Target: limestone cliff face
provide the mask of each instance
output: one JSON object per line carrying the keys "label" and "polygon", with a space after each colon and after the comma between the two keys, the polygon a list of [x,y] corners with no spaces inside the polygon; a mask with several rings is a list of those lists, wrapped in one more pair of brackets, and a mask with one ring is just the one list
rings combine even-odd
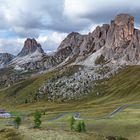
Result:
{"label": "limestone cliff face", "polygon": [[53,55],[49,56],[48,55],[44,61],[44,64],[46,68],[47,68],[51,67],[56,66],[62,63],[64,64],[68,64],[74,62],[79,54],[80,52],[80,47],[85,37],[85,35],[80,35],[79,33],[73,32],[71,33],[62,41],[57,50]]}
{"label": "limestone cliff face", "polygon": [[[95,30],[87,35],[81,35],[78,33],[72,33],[67,36],[61,44],[58,49],[59,52],[68,47],[72,50],[69,54],[70,54],[71,57],[74,53],[76,57],[74,61],[77,63],[85,60],[91,55],[96,55],[97,50],[103,56],[104,56],[107,61],[111,61],[113,63],[119,63],[120,65],[124,65],[124,64],[128,65],[139,64],[140,60],[140,31],[134,28],[134,19],[135,18],[130,15],[126,14],[120,14],[116,16],[114,20],[112,20],[110,24],[103,24],[101,27],[97,26]],[[64,55],[66,56],[64,58],[68,57],[68,55]],[[65,50],[65,54],[67,54]],[[69,60],[68,58],[67,61]]]}
{"label": "limestone cliff face", "polygon": [[104,49],[104,54],[107,59],[111,59],[117,61],[123,61],[129,64],[135,64],[139,63],[140,59],[140,41],[139,43],[140,35],[140,31],[134,28],[134,18],[131,16],[127,14],[121,14],[117,16],[116,16],[115,20],[111,22],[107,35],[106,42]]}
{"label": "limestone cliff face", "polygon": [[[96,57],[96,52],[98,51],[103,56],[104,56],[107,61],[110,61],[124,65],[125,64],[129,65],[138,64],[140,63],[140,31],[134,28],[134,17],[130,16],[132,15],[124,14],[118,14],[114,20],[112,20],[110,24],[103,24],[100,28],[99,26],[91,33],[90,33],[77,41],[77,39],[74,40],[72,46],[78,46],[79,44],[78,50],[79,51],[78,55],[76,59],[76,62],[78,62],[82,61],[90,56],[94,54]],[[78,45],[78,43],[76,42],[81,41]],[[67,40],[67,42],[70,42],[70,40]]]}

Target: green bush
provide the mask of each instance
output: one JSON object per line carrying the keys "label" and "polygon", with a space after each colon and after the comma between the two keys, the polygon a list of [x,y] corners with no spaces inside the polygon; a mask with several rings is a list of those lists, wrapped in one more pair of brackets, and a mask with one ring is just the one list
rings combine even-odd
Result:
{"label": "green bush", "polygon": [[85,121],[79,121],[74,125],[73,130],[75,130],[77,132],[86,132],[86,126],[84,122]]}
{"label": "green bush", "polygon": [[34,115],[34,128],[40,128],[41,122],[41,113],[37,111],[36,111]]}
{"label": "green bush", "polygon": [[81,131],[84,132],[86,131],[86,126],[83,120],[81,123]]}
{"label": "green bush", "polygon": [[72,115],[70,122],[71,131],[72,130],[74,130],[75,120],[73,116]]}
{"label": "green bush", "polygon": [[80,132],[82,132],[81,123],[82,122],[78,122],[76,126],[75,131]]}
{"label": "green bush", "polygon": [[21,119],[18,115],[14,120],[14,124],[16,129],[18,129],[21,123]]}

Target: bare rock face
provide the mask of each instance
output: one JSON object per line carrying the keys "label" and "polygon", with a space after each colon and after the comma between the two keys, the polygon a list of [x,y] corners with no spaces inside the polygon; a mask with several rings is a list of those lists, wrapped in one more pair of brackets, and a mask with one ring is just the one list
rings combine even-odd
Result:
{"label": "bare rock face", "polygon": [[37,49],[40,53],[44,53],[44,52],[40,44],[38,43],[37,42],[35,39],[31,39],[29,38],[25,41],[23,49],[21,51],[18,55],[19,56],[24,56],[32,53],[36,51]]}
{"label": "bare rock face", "polygon": [[71,33],[63,40],[58,48],[58,50],[64,49],[65,48],[69,46],[74,48],[75,47],[79,47],[80,46],[82,41],[83,41],[84,36],[83,36],[76,32],[73,32]]}
{"label": "bare rock face", "polygon": [[109,28],[107,35],[106,42],[104,49],[104,54],[107,59],[118,61],[122,61],[127,63],[127,62],[131,64],[136,64],[139,62],[140,58],[140,48],[139,37],[140,31],[135,29],[134,28],[134,17],[131,16],[127,14],[121,14],[116,16],[115,20],[112,21]]}
{"label": "bare rock face", "polygon": [[119,14],[121,15],[117,15],[115,19],[116,20],[111,21],[111,22],[108,32],[107,37],[106,41],[107,39],[107,44],[105,44],[109,47],[113,47],[111,46],[114,45],[114,47],[118,47],[126,42],[131,40],[133,36],[134,32],[134,18],[131,16],[127,14]]}
{"label": "bare rock face", "polygon": [[[51,60],[51,62],[56,64],[57,65],[63,62],[63,61],[67,61],[67,63],[73,63],[71,62],[77,63],[81,62],[87,59],[93,55],[92,59],[100,55],[102,55],[107,61],[111,61],[113,63],[118,63],[121,65],[127,64],[128,65],[134,64],[138,64],[140,60],[140,31],[134,28],[134,19],[135,18],[130,15],[126,14],[120,14],[116,16],[114,20],[112,20],[110,24],[104,24],[100,27],[101,26],[97,26],[95,30],[87,35],[80,35],[79,33],[73,32],[68,35],[62,42],[58,48],[56,52],[51,59],[49,57],[49,64]],[[93,62],[89,62],[94,64],[94,60]]]}
{"label": "bare rock face", "polygon": [[74,32],[73,32],[69,34],[62,42],[58,48],[56,53],[54,55],[54,59],[55,59],[57,63],[59,63],[63,61],[67,58],[70,61],[75,61],[76,57],[79,55],[80,51],[80,47],[86,36],[87,35],[82,35],[78,33]]}

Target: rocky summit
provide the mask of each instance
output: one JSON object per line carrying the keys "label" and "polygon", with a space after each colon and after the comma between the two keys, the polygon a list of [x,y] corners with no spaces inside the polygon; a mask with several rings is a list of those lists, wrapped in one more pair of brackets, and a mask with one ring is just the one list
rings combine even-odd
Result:
{"label": "rocky summit", "polygon": [[33,53],[37,50],[38,51],[41,53],[45,53],[44,52],[40,44],[38,43],[37,42],[35,39],[31,39],[29,38],[25,41],[23,49],[21,51],[17,56],[21,56],[19,57],[23,56]]}

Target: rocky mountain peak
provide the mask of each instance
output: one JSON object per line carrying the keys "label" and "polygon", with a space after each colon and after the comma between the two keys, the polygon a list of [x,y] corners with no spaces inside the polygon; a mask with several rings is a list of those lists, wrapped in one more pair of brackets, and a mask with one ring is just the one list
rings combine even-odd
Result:
{"label": "rocky mountain peak", "polygon": [[131,27],[134,28],[134,17],[128,14],[120,14],[116,16],[115,20],[114,20],[116,25],[120,26],[124,26],[130,24]]}
{"label": "rocky mountain peak", "polygon": [[120,34],[119,35],[123,38],[127,40],[130,40],[132,36],[134,33],[134,17],[127,14],[120,14],[118,15],[117,15],[114,22],[116,27],[116,31],[120,31]]}
{"label": "rocky mountain peak", "polygon": [[73,47],[71,48],[79,47],[81,44],[84,38],[84,35],[82,35],[76,32],[73,32],[71,33],[63,40],[58,48],[58,50],[63,49],[67,47]]}
{"label": "rocky mountain peak", "polygon": [[21,57],[22,56],[23,56],[33,53],[37,50],[39,51],[37,52],[43,53],[44,53],[44,52],[40,44],[33,38],[34,39],[27,38],[27,39],[24,44],[24,46],[20,53],[17,55]]}

